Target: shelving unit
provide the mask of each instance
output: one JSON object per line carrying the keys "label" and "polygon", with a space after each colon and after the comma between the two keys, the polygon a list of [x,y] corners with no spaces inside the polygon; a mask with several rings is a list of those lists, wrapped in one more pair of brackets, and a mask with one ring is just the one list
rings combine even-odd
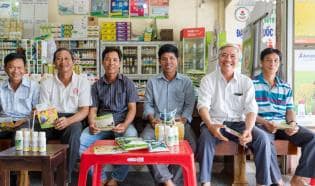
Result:
{"label": "shelving unit", "polygon": [[3,62],[6,55],[13,52],[16,52],[16,50],[20,45],[20,40],[0,40],[0,61],[1,59],[0,68],[0,80],[5,79],[7,76],[4,70],[4,64]]}
{"label": "shelving unit", "polygon": [[98,39],[88,38],[77,39],[71,38],[65,38],[61,39],[57,38],[59,39],[55,39],[56,44],[58,49],[59,48],[61,47],[70,49],[73,53],[75,58],[75,64],[79,65],[82,69],[82,73],[89,75],[99,76],[99,55],[100,57],[99,50],[99,41]]}
{"label": "shelving unit", "polygon": [[[168,43],[178,45],[174,42],[103,42],[103,40],[100,44],[100,50],[103,51],[107,47],[119,47],[122,52],[122,60],[121,67],[120,71],[127,76],[136,82],[140,80],[140,84],[145,84],[141,81],[145,81],[152,76],[158,73],[160,73],[160,69],[158,61],[158,50],[161,45]],[[104,70],[100,61],[99,66],[101,76],[104,74]],[[101,55],[100,58],[101,60]]]}

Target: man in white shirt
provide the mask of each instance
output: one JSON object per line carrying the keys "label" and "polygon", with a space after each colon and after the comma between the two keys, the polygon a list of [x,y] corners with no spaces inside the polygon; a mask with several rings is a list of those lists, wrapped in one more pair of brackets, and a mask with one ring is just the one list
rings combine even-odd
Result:
{"label": "man in white shirt", "polygon": [[46,131],[47,139],[55,138],[60,139],[62,144],[69,144],[68,157],[68,178],[71,183],[71,175],[73,172],[76,162],[79,157],[80,137],[82,129],[82,122],[88,115],[91,97],[90,91],[90,84],[88,80],[78,75],[73,72],[73,65],[74,65],[72,52],[65,48],[58,48],[54,54],[54,58],[53,60],[58,73],[52,77],[41,82],[40,87],[40,98],[39,102],[48,104],[57,108],[59,119],[54,124],[54,128],[42,129],[42,130]]}
{"label": "man in white shirt", "polygon": [[[258,108],[255,99],[255,92],[252,81],[247,77],[236,72],[235,70],[238,63],[239,55],[239,51],[238,47],[231,44],[226,44],[220,48],[219,55],[219,64],[220,68],[216,71],[205,76],[201,81],[199,92],[197,107],[203,122],[201,125],[201,133],[198,144],[197,157],[200,164],[200,180],[203,185],[211,185],[211,174],[213,159],[215,152],[215,146],[222,141],[232,140],[244,146],[248,146],[253,152],[256,166],[256,179],[257,185],[267,185],[271,184],[270,171],[270,141],[267,135],[260,129],[254,126]],[[226,131],[227,126],[239,132],[239,136],[234,135]]]}

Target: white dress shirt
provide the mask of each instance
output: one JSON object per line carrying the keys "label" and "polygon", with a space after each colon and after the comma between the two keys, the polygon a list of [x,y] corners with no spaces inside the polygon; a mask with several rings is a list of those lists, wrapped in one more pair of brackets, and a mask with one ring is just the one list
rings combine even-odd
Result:
{"label": "white dress shirt", "polygon": [[91,90],[89,81],[85,78],[81,76],[76,74],[73,72],[72,78],[70,83],[65,87],[63,83],[58,78],[57,74],[45,80],[40,83],[40,96],[39,103],[46,103],[51,105],[57,108],[58,113],[76,113],[80,107],[89,106],[91,105]]}
{"label": "white dress shirt", "polygon": [[246,113],[252,112],[257,114],[258,108],[257,104],[255,100],[255,92],[253,84],[251,80],[247,76],[234,72],[233,78],[228,82],[224,79],[220,69],[216,71],[209,74],[202,78],[199,90],[198,101],[197,106],[198,110],[204,107],[208,109],[210,114],[212,124],[213,123],[221,124],[225,121],[244,121]]}

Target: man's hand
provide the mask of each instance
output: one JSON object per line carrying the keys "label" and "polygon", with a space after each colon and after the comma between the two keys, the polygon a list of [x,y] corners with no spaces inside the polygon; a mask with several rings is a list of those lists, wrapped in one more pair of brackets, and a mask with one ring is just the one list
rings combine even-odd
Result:
{"label": "man's hand", "polygon": [[96,127],[96,124],[94,119],[93,121],[89,121],[89,130],[90,134],[94,135],[100,132],[100,129]]}
{"label": "man's hand", "polygon": [[291,136],[297,133],[299,129],[299,128],[296,124],[296,122],[290,122],[289,125],[294,127],[290,128],[284,130],[287,135],[290,136]]}
{"label": "man's hand", "polygon": [[268,132],[272,133],[276,133],[277,129],[277,128],[276,124],[272,121],[267,121],[269,122],[265,123],[265,125],[264,125]]}
{"label": "man's hand", "polygon": [[22,125],[26,123],[27,121],[27,119],[23,119],[16,121],[14,124],[14,128],[17,128]]}
{"label": "man's hand", "polygon": [[53,127],[57,130],[62,130],[69,126],[71,124],[68,122],[68,118],[64,117],[59,118],[55,123],[55,127]]}
{"label": "man's hand", "polygon": [[179,117],[175,118],[176,123],[177,122],[181,122],[182,124],[186,124],[187,123],[187,119],[184,117]]}
{"label": "man's hand", "polygon": [[248,143],[252,141],[252,137],[251,130],[247,129],[245,129],[239,139],[241,145],[244,146]]}
{"label": "man's hand", "polygon": [[155,128],[156,125],[161,123],[160,119],[156,118],[153,118],[149,120],[150,123],[153,128]]}
{"label": "man's hand", "polygon": [[225,141],[229,141],[228,138],[224,137],[220,131],[221,128],[224,128],[224,125],[220,124],[210,124],[209,126],[207,125],[208,130],[210,131],[212,135],[220,140]]}
{"label": "man's hand", "polygon": [[127,124],[123,123],[119,123],[119,124],[115,126],[112,130],[113,132],[120,133],[124,133],[126,130],[128,126]]}

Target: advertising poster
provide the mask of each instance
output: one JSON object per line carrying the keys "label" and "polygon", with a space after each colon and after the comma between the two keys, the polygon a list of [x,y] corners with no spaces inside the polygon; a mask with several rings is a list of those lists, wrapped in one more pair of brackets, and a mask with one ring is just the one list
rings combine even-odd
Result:
{"label": "advertising poster", "polygon": [[109,16],[110,6],[110,0],[91,0],[91,15],[93,16],[104,17]]}
{"label": "advertising poster", "polygon": [[3,18],[10,18],[11,10],[11,5],[10,1],[1,1],[0,4],[0,17]]}
{"label": "advertising poster", "polygon": [[149,14],[149,1],[147,0],[130,0],[130,16],[141,17],[148,16]]}
{"label": "advertising poster", "polygon": [[111,3],[110,8],[111,6],[110,12],[110,16],[117,17],[128,17],[129,15],[129,0],[111,0]]}
{"label": "advertising poster", "polygon": [[74,0],[59,0],[58,3],[58,7],[59,15],[73,15],[74,13]]}
{"label": "advertising poster", "polygon": [[311,0],[295,0],[294,3],[294,21],[295,43],[315,43],[315,31],[314,27],[315,7],[315,1]]}
{"label": "advertising poster", "polygon": [[150,0],[150,16],[155,17],[168,17],[169,15],[169,0]]}
{"label": "advertising poster", "polygon": [[253,73],[254,57],[254,36],[253,29],[250,28],[252,27],[247,27],[244,31],[242,53],[242,60],[241,69],[241,73],[246,75],[249,77],[251,77]]}
{"label": "advertising poster", "polygon": [[85,14],[83,15],[89,14],[89,10],[90,12],[89,7],[90,7],[89,4],[90,1],[88,0],[74,0],[74,14]]}
{"label": "advertising poster", "polygon": [[294,64],[295,68],[294,75],[294,102],[296,106],[297,110],[296,114],[299,116],[311,115],[315,115],[315,49],[300,49],[294,51]]}

